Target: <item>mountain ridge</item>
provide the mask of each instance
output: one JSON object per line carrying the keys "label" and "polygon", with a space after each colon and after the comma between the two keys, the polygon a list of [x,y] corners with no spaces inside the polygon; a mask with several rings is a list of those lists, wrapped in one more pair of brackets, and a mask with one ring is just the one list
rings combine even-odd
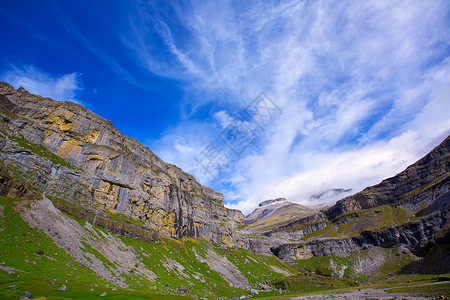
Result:
{"label": "mountain ridge", "polygon": [[441,196],[448,197],[450,189],[450,181],[448,173],[450,169],[450,135],[445,140],[428,153],[426,156],[409,166],[403,171],[394,176],[384,180],[380,183],[366,188],[360,192],[340,200],[326,211],[327,216],[332,219],[349,211],[374,207],[384,204],[399,204],[408,205],[411,210],[417,212],[425,202],[430,203],[434,201]]}
{"label": "mountain ridge", "polygon": [[[225,208],[222,195],[198,183],[195,178],[173,165],[164,163],[150,150],[135,139],[124,136],[111,123],[78,104],[70,102],[60,102],[30,94],[23,87],[17,90],[5,83],[0,83],[2,107],[11,117],[4,117],[3,131],[9,134],[2,142],[3,160],[7,163],[13,163],[25,173],[36,173],[28,177],[29,185],[33,185],[33,193],[46,191],[47,195],[64,200],[57,203],[69,204],[58,208],[69,210],[75,206],[86,214],[94,214],[100,219],[109,212],[120,213],[137,220],[142,220],[148,228],[170,237],[179,238],[183,236],[200,237],[218,242],[236,243],[231,229],[225,234],[226,227],[219,229],[219,222],[206,215],[213,214],[220,219],[238,222],[245,217],[239,211]],[[61,165],[31,151],[26,155],[14,145],[22,145],[34,150],[39,149],[43,151],[47,149],[63,159],[67,164]],[[20,196],[11,185],[7,190],[3,190],[4,195]],[[23,159],[30,159],[27,164],[17,160],[18,155]],[[23,184],[15,189],[26,190]],[[77,188],[65,182],[77,183]]]}

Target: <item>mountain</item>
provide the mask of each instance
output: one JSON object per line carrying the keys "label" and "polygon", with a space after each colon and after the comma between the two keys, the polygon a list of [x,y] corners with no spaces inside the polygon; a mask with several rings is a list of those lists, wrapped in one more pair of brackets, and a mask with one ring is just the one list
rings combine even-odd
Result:
{"label": "mountain", "polygon": [[295,270],[272,255],[270,258],[245,251],[246,243],[240,231],[244,217],[240,211],[224,208],[222,195],[198,183],[195,178],[173,165],[165,163],[141,143],[120,133],[111,123],[78,104],[67,102],[61,102],[31,94],[22,88],[16,89],[6,83],[0,83],[0,298],[19,298],[25,290],[47,297],[62,297],[62,289],[66,298],[94,298],[104,294],[140,298],[169,296],[178,297],[214,297],[218,295],[241,296],[269,280],[293,274]]}
{"label": "mountain", "polygon": [[292,221],[313,216],[320,213],[307,207],[291,201],[289,201],[284,198],[280,198],[272,200],[267,200],[259,204],[259,206],[252,213],[245,217],[244,222],[252,228],[261,232],[267,232],[271,230],[276,229],[289,225]]}
{"label": "mountain", "polygon": [[[360,192],[340,200],[333,206],[320,212],[282,198],[262,202],[244,221],[249,227],[250,233],[262,235],[253,251],[264,253],[264,248],[270,248],[270,252],[283,259],[290,260],[305,259],[316,256],[346,256],[353,252],[375,247],[389,248],[399,246],[406,247],[415,254],[422,256],[427,255],[421,249],[431,249],[426,245],[437,235],[446,236],[449,229],[448,218],[450,199],[448,173],[450,161],[450,137],[447,137],[443,142],[424,157],[400,173]],[[349,190],[339,189],[316,194],[318,199],[328,193],[347,193]],[[441,251],[441,259],[448,259],[448,253]],[[437,247],[441,247],[443,239],[440,240]]]}
{"label": "mountain", "polygon": [[[239,211],[224,207],[223,196],[200,183],[176,166],[166,163],[136,140],[121,134],[111,123],[78,104],[58,101],[31,94],[22,88],[16,89],[6,83],[0,83],[0,298],[17,299],[26,291],[51,298],[95,298],[102,295],[131,298],[203,298],[251,296],[264,292],[271,296],[291,290],[291,293],[337,287],[346,288],[354,286],[362,279],[365,285],[372,282],[387,283],[388,274],[417,273],[449,273],[449,268],[438,263],[448,261],[449,211],[449,138],[423,158],[399,174],[361,192],[344,198],[331,207],[321,211],[281,198],[263,201],[247,218]],[[345,188],[319,192],[312,197],[317,200],[349,194]],[[434,280],[433,274],[424,279],[410,276],[411,280]]]}
{"label": "mountain", "polygon": [[80,105],[69,102],[60,102],[30,94],[22,88],[17,90],[5,83],[0,83],[0,103],[2,110],[0,153],[3,164],[1,169],[2,195],[20,197],[39,198],[42,194],[51,199],[57,208],[72,215],[88,220],[94,224],[111,229],[116,225],[110,221],[110,216],[119,214],[130,218],[133,222],[124,222],[115,231],[125,231],[135,235],[145,232],[142,238],[155,239],[159,235],[178,239],[184,236],[232,245],[236,244],[235,227],[245,218],[240,211],[225,208],[222,195],[198,183],[195,178],[173,165],[165,163],[147,148],[137,141],[120,133],[110,122],[98,116]]}
{"label": "mountain", "polygon": [[450,164],[450,135],[443,142],[424,157],[395,176],[382,181],[381,183],[367,188],[360,192],[339,201],[333,206],[326,211],[327,216],[331,219],[350,211],[370,208],[386,204],[393,205],[400,205],[409,209],[414,212],[425,209],[423,213],[430,213],[439,208],[448,208],[450,193],[450,180],[449,176]]}

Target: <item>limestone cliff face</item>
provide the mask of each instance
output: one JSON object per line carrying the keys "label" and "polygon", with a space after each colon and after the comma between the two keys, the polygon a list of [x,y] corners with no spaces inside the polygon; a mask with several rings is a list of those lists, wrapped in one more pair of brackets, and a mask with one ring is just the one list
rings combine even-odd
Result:
{"label": "limestone cliff face", "polygon": [[110,122],[98,116],[82,106],[71,102],[60,102],[34,95],[21,88],[17,90],[5,83],[0,83],[1,126],[0,147],[0,155],[4,164],[0,174],[0,192],[4,195],[35,197],[44,193],[63,209],[78,213],[94,222],[107,225],[107,216],[126,216],[130,218],[129,224],[141,224],[145,228],[167,237],[178,238],[185,236],[204,239],[229,245],[236,245],[239,238],[235,232],[236,227],[243,222],[244,217],[241,212],[225,208],[222,195],[198,183],[195,178],[173,165],[165,163],[147,148],[134,139],[123,135]]}
{"label": "limestone cliff face", "polygon": [[417,212],[423,205],[430,206],[436,202],[435,206],[441,206],[437,209],[430,209],[428,213],[444,208],[450,197],[450,179],[449,175],[450,165],[450,136],[423,158],[418,161],[399,174],[383,181],[377,185],[369,187],[360,192],[339,201],[332,207],[326,211],[327,216],[332,219],[344,213],[349,211],[374,207],[386,204],[399,204],[406,207],[412,211]]}
{"label": "limestone cliff face", "polygon": [[418,255],[424,255],[427,253],[421,249],[438,233],[444,231],[448,228],[449,210],[438,211],[418,220],[398,226],[388,226],[378,231],[364,231],[359,235],[353,237],[343,238],[320,238],[304,241],[283,244],[272,247],[271,251],[277,256],[286,260],[292,260],[309,258],[313,256],[346,256],[350,253],[357,250],[361,250],[377,246],[377,247],[388,248],[398,246],[403,246],[411,250]]}

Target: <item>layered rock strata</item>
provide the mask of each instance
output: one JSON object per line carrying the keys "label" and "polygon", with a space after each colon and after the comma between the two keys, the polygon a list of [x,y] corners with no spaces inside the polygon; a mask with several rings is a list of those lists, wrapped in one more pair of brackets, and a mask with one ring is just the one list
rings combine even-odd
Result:
{"label": "layered rock strata", "polygon": [[449,210],[436,212],[420,219],[398,226],[388,226],[378,231],[363,231],[361,235],[345,238],[320,238],[292,243],[288,243],[272,247],[271,251],[280,258],[286,260],[290,260],[305,259],[314,256],[345,256],[354,251],[367,249],[376,246],[385,248],[389,248],[397,246],[403,246],[410,249],[414,253],[422,256],[425,252],[420,249],[438,233],[448,227]]}
{"label": "layered rock strata", "polygon": [[159,235],[178,239],[184,236],[203,239],[231,246],[239,245],[236,227],[243,222],[244,217],[240,211],[225,208],[222,195],[198,183],[195,178],[173,165],[165,163],[151,151],[136,140],[120,133],[109,121],[102,118],[80,105],[70,102],[60,102],[34,95],[21,88],[17,90],[5,83],[0,83],[0,93],[1,119],[0,154],[3,164],[0,174],[0,191],[2,195],[37,198],[45,192],[58,208],[119,232],[130,230],[146,235],[153,231]]}

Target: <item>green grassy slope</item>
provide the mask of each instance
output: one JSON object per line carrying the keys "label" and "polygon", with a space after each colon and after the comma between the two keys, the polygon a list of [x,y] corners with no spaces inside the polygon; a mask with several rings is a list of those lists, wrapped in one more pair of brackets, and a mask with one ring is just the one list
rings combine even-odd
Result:
{"label": "green grassy slope", "polygon": [[400,206],[396,207],[389,205],[384,205],[367,209],[350,211],[339,216],[334,220],[326,222],[326,227],[320,230],[315,231],[303,237],[302,240],[308,240],[317,237],[336,237],[340,238],[350,236],[354,236],[359,234],[365,230],[371,230],[376,231],[386,226],[393,225],[401,225],[413,220],[414,214],[406,208]]}
{"label": "green grassy slope", "polygon": [[443,295],[447,297],[450,295],[450,283],[439,283],[443,281],[450,281],[449,274],[436,275],[432,274],[404,274],[403,271],[405,267],[416,261],[416,257],[401,247],[386,249],[376,247],[366,250],[353,252],[346,257],[313,257],[309,259],[299,260],[295,262],[299,271],[296,275],[274,281],[273,286],[290,291],[285,296],[300,295],[313,292],[330,291],[341,292],[349,289],[378,288],[388,288],[392,292],[404,293],[417,292],[425,295],[438,296]]}
{"label": "green grassy slope", "polygon": [[[244,295],[249,291],[232,287],[220,274],[210,268],[207,263],[196,257],[206,258],[208,251],[213,251],[234,265],[247,279],[252,287],[256,287],[260,283],[285,277],[281,272],[295,273],[295,268],[284,264],[275,257],[258,256],[241,249],[222,249],[216,245],[202,240],[186,239],[181,241],[163,240],[159,243],[150,243],[127,237],[117,236],[127,247],[124,251],[133,251],[141,258],[140,262],[158,277],[153,282],[132,269],[122,275],[128,285],[128,289],[122,289],[99,277],[91,270],[81,265],[54,243],[52,239],[43,233],[30,227],[20,216],[20,212],[30,206],[33,201],[0,196],[0,268],[0,299],[18,299],[26,289],[36,297],[44,296],[48,299],[77,298],[95,298],[104,292],[114,298],[156,299],[162,295],[166,298],[199,297],[213,298],[218,295],[229,297]],[[118,268],[103,254],[83,242],[85,253],[94,255],[110,270]],[[110,234],[103,229],[93,226],[100,236]],[[68,287],[68,292],[57,292],[62,283]],[[177,290],[182,285],[189,289],[187,293]],[[6,289],[11,285],[16,285],[18,289]],[[86,225],[85,220],[78,220],[81,225]]]}

